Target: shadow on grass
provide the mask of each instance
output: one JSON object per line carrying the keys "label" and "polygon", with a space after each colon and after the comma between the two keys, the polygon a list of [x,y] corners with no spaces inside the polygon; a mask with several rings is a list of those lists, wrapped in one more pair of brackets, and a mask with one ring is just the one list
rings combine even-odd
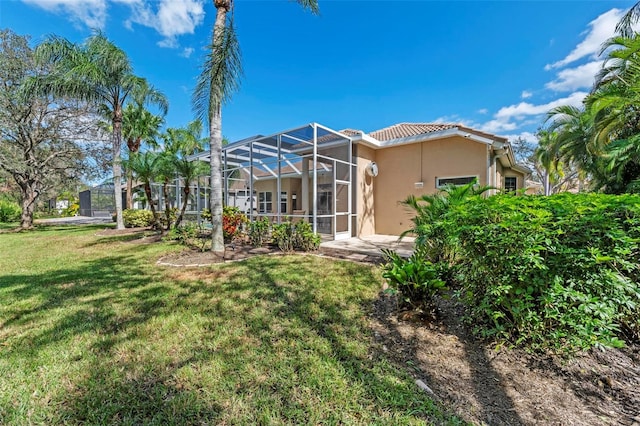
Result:
{"label": "shadow on grass", "polygon": [[[344,411],[325,412],[322,417],[313,417],[312,410],[296,396],[300,391],[299,386],[313,386],[317,398],[331,397],[332,392],[339,393],[343,391],[332,387],[328,378],[325,383],[324,372],[313,369],[316,361],[348,383],[346,388],[358,390],[352,396],[365,401],[376,401],[366,409],[379,414],[390,412],[439,424],[458,424],[462,422],[446,413],[424,394],[404,375],[389,364],[381,363],[371,351],[371,341],[364,316],[372,299],[363,296],[364,290],[380,280],[370,268],[349,262],[321,261],[314,257],[293,255],[280,257],[265,256],[230,265],[217,266],[211,273],[215,286],[207,280],[207,274],[201,274],[198,281],[184,281],[180,283],[187,293],[184,299],[205,294],[213,301],[206,310],[207,314],[216,317],[240,316],[247,332],[237,339],[237,346],[231,345],[223,350],[228,358],[244,356],[250,361],[253,357],[238,349],[246,338],[255,339],[252,345],[275,354],[281,354],[287,379],[277,380],[278,373],[272,372],[276,379],[260,382],[248,381],[254,393],[277,394],[281,411],[279,420],[295,423],[348,423],[350,419],[343,414],[351,407],[344,407]],[[235,365],[227,373],[242,376]],[[324,282],[327,276],[337,277],[339,282]],[[287,272],[281,273],[284,264]],[[278,362],[274,369],[282,367]]]}
{"label": "shadow on grass", "polygon": [[[34,306],[12,309],[0,329],[37,328],[21,336],[14,336],[2,351],[7,356],[28,357],[64,341],[65,350],[77,336],[89,335],[87,353],[78,355],[86,367],[67,387],[59,389],[52,402],[56,412],[47,414],[52,422],[75,424],[123,424],[286,423],[299,424],[427,421],[440,424],[460,424],[459,420],[445,414],[400,371],[372,354],[364,314],[376,292],[371,289],[379,279],[369,268],[347,262],[335,262],[307,256],[260,257],[196,272],[150,271],[145,259],[119,249],[118,254],[40,275],[13,275],[2,279],[0,291],[13,300],[38,300]],[[175,323],[178,329],[194,327],[194,316],[204,323],[195,337],[173,342],[165,330],[151,335],[149,329]]]}

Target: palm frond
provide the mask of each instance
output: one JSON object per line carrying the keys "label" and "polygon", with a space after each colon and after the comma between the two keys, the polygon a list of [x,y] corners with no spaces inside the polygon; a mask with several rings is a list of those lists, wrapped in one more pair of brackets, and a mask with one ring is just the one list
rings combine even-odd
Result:
{"label": "palm frond", "polygon": [[297,3],[305,9],[309,10],[312,13],[318,16],[320,12],[318,2],[317,0],[296,0]]}
{"label": "palm frond", "polygon": [[211,44],[207,48],[208,52],[203,63],[192,98],[193,109],[198,118],[207,124],[214,108],[229,100],[234,93],[238,90],[242,73],[241,54],[234,25],[232,19],[228,19],[225,26],[218,32],[214,26]]}
{"label": "palm frond", "polygon": [[640,19],[640,1],[633,6],[629,10],[618,23],[615,28],[616,32],[625,37],[631,37],[634,32],[633,27]]}

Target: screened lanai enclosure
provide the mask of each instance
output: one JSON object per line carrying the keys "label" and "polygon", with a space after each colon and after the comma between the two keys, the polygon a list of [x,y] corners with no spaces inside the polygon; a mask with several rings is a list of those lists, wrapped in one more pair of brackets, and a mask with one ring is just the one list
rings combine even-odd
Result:
{"label": "screened lanai enclosure", "polygon": [[[224,147],[222,156],[224,205],[236,206],[252,220],[265,217],[276,223],[305,220],[312,224],[314,231],[319,233],[326,239],[351,238],[354,218],[352,183],[355,171],[350,137],[316,123],[311,124],[268,136],[259,135],[232,143]],[[209,161],[209,152],[192,156],[192,160]],[[203,197],[208,198],[208,190]],[[204,206],[209,202],[203,199]]]}

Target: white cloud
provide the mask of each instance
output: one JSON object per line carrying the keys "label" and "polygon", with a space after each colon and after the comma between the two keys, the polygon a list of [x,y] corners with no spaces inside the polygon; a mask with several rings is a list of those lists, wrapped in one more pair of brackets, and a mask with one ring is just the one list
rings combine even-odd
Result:
{"label": "white cloud", "polygon": [[517,134],[513,134],[503,135],[503,137],[506,137],[509,141],[513,141],[518,139],[522,139],[529,143],[538,144],[538,139],[534,133],[527,131],[522,132]]}
{"label": "white cloud", "polygon": [[597,58],[603,43],[614,35],[616,25],[620,20],[624,13],[624,11],[614,8],[602,14],[589,23],[589,29],[582,33],[585,37],[565,58],[552,64],[546,65],[545,69],[549,70],[563,67],[585,57]]}
{"label": "white cloud", "polygon": [[559,71],[555,80],[549,82],[544,86],[547,88],[557,92],[576,90],[582,88],[591,88],[594,82],[594,77],[602,68],[603,61],[592,61],[574,68],[569,68]]}
{"label": "white cloud", "polygon": [[504,119],[494,119],[485,123],[478,125],[479,129],[486,132],[491,133],[495,133],[495,134],[507,131],[512,131],[518,128],[519,126],[518,124]]}
{"label": "white cloud", "polygon": [[181,54],[181,56],[186,57],[184,58],[189,58],[194,51],[194,48],[190,47],[186,47],[188,48],[184,48]]}
{"label": "white cloud", "polygon": [[433,123],[448,124],[458,124],[469,127],[473,127],[474,124],[472,120],[463,119],[459,115],[455,114],[450,116],[443,116],[439,117],[432,121]]}
{"label": "white cloud", "polygon": [[521,94],[521,98],[524,99],[525,99],[529,98],[533,96],[533,93],[529,91],[525,90],[523,90]]}
{"label": "white cloud", "polygon": [[132,15],[124,24],[130,28],[132,23],[143,25],[154,29],[165,38],[157,44],[162,47],[177,48],[178,46],[177,37],[184,34],[193,34],[196,27],[202,23],[204,18],[204,6],[202,0],[161,0],[156,13],[151,8],[151,3],[141,0],[129,0],[131,3]]}
{"label": "white cloud", "polygon": [[488,112],[489,112],[487,108],[483,108],[476,111],[480,114],[488,114]]}
{"label": "white cloud", "polygon": [[107,0],[23,0],[23,2],[36,6],[56,14],[67,15],[72,22],[85,25],[90,28],[103,29],[107,18]]}
{"label": "white cloud", "polygon": [[526,102],[522,102],[516,105],[501,108],[496,114],[494,118],[501,120],[507,120],[513,118],[523,119],[527,116],[546,114],[550,110],[559,106],[565,105],[580,106],[588,93],[579,91],[573,93],[566,97],[554,100],[548,103],[536,105]]}
{"label": "white cloud", "polygon": [[493,119],[484,123],[476,124],[473,126],[490,133],[503,134],[506,132],[512,132],[517,129],[533,125],[542,121],[542,115],[546,114],[552,109],[563,105],[580,106],[587,93],[579,91],[565,97],[543,104],[534,104],[527,102],[522,102],[502,108],[494,115]]}
{"label": "white cloud", "polygon": [[[184,34],[193,34],[196,27],[202,23],[205,15],[204,6],[204,0],[68,0],[21,0],[24,2],[41,8],[50,12],[68,16],[71,21],[82,24],[90,28],[103,29],[108,17],[108,3],[116,3],[128,6],[131,14],[122,24],[127,28],[133,30],[133,24],[137,24],[155,29],[163,38],[158,44],[163,47],[178,48],[177,37]],[[187,54],[187,49],[182,53]]]}

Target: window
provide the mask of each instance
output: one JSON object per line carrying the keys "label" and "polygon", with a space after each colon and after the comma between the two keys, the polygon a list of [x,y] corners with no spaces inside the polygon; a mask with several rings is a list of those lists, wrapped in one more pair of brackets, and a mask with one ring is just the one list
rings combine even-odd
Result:
{"label": "window", "polygon": [[287,196],[287,192],[281,192],[280,202],[281,210],[280,209],[281,214],[283,214],[287,213],[287,200],[288,200]]}
{"label": "window", "polygon": [[517,178],[508,176],[504,178],[504,188],[505,192],[516,191],[517,187]]}
{"label": "window", "polygon": [[272,211],[272,192],[259,192],[258,196],[259,212],[260,213],[271,213]]}
{"label": "window", "polygon": [[477,180],[477,176],[465,176],[461,177],[454,177],[440,178],[436,178],[436,187],[439,188],[449,185],[459,186],[468,184],[473,182]]}

